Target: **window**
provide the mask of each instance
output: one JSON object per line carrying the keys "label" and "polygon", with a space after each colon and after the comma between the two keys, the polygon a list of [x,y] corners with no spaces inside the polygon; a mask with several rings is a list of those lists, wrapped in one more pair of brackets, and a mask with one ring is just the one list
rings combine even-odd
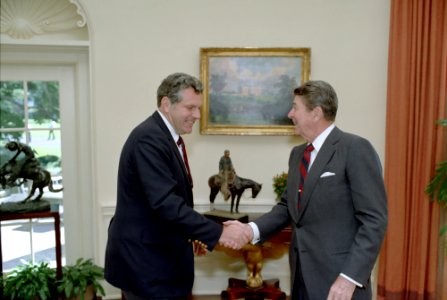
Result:
{"label": "window", "polygon": [[[0,194],[0,203],[18,202],[22,201],[30,196],[34,199],[39,196],[40,190],[35,191],[34,195],[30,195],[32,180],[35,173],[34,168],[28,168],[29,166],[37,163],[51,174],[51,191],[45,186],[43,198],[52,205],[52,209],[57,209],[63,216],[63,209],[61,205],[62,192],[52,194],[53,191],[60,191],[62,184],[61,145],[59,102],[59,81],[0,81],[0,151],[3,185]],[[55,266],[54,236],[52,219],[25,219],[2,222],[3,270],[7,271],[20,264],[22,260],[35,262],[40,261],[49,261]],[[14,146],[24,147],[25,152],[18,148],[5,148],[8,143]],[[15,166],[12,168],[4,168],[7,166]],[[29,179],[22,183],[23,178]]]}
{"label": "window", "polygon": [[[61,178],[52,177],[55,182],[62,179],[63,193],[47,193],[45,197],[62,197],[60,207],[63,208],[61,238],[65,242],[61,250],[68,264],[80,257],[95,257],[95,246],[97,241],[96,228],[94,220],[96,206],[94,200],[94,182],[92,174],[92,141],[91,137],[92,127],[90,116],[92,103],[90,101],[88,46],[50,46],[28,45],[1,45],[0,81],[7,82],[21,82],[27,88],[27,82],[58,83],[59,97],[59,118],[56,122],[55,131],[55,142],[60,138]],[[48,249],[54,245],[54,234],[49,232],[42,242],[34,245],[34,250],[38,253],[36,260],[38,259],[42,249]],[[29,131],[42,131],[43,137],[48,139],[49,127],[43,125],[39,128],[29,127]],[[24,224],[20,229],[14,230],[14,239],[27,230]],[[38,220],[44,225],[53,228],[52,219]],[[35,237],[44,236],[42,228],[35,228]],[[2,242],[3,254],[8,246],[2,231]],[[35,146],[32,132],[30,146]]]}
{"label": "window", "polygon": [[[5,148],[6,143],[14,141],[29,145],[35,151],[35,155],[38,159],[40,163],[45,169],[49,170],[52,176],[61,176],[61,153],[60,130],[59,97],[59,83],[56,81],[0,81],[0,140],[2,165],[15,154]],[[22,157],[17,157],[17,159],[22,159]]]}

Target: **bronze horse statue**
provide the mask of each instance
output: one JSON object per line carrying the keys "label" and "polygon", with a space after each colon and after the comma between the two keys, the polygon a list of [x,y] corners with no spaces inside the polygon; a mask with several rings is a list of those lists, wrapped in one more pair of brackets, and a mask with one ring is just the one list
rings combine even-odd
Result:
{"label": "bronze horse statue", "polygon": [[[9,142],[6,146],[7,149],[11,151],[17,151],[16,155],[0,167],[0,184],[2,188],[6,188],[8,186],[19,186],[28,180],[32,180],[32,187],[27,197],[21,202],[38,201],[43,196],[43,188],[48,186],[50,192],[59,192],[63,190],[63,188],[59,189],[54,189],[52,184],[51,175],[47,170],[43,169],[38,161],[34,156],[32,149],[27,145],[16,142]],[[16,159],[21,152],[25,153],[25,158],[20,159]],[[39,189],[39,194],[35,199],[31,199],[34,195],[37,189]],[[17,183],[20,178],[22,180]]]}
{"label": "bronze horse statue", "polygon": [[[231,195],[231,208],[230,212],[233,213],[234,207],[236,213],[239,213],[238,209],[241,197],[245,189],[252,188],[252,198],[256,198],[263,185],[258,183],[253,180],[240,177],[237,175],[235,175],[234,181],[228,185]],[[210,197],[211,209],[214,209],[214,201],[221,188],[222,182],[223,182],[222,177],[218,174],[209,177],[208,184],[210,188]],[[236,198],[236,206],[234,206]]]}

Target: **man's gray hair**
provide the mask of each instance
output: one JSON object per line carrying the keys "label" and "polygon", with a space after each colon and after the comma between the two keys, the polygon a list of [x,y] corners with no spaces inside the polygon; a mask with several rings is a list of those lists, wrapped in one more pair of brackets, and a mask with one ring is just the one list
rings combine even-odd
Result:
{"label": "man's gray hair", "polygon": [[160,85],[157,91],[157,106],[160,107],[162,98],[166,96],[169,98],[172,105],[181,101],[181,91],[188,88],[193,88],[196,94],[203,94],[203,86],[199,79],[193,76],[183,73],[174,73],[165,78]]}
{"label": "man's gray hair", "polygon": [[294,94],[300,96],[303,102],[307,109],[312,110],[317,106],[321,107],[324,115],[325,120],[334,121],[337,113],[338,107],[338,100],[336,92],[330,84],[324,81],[310,80],[294,90]]}

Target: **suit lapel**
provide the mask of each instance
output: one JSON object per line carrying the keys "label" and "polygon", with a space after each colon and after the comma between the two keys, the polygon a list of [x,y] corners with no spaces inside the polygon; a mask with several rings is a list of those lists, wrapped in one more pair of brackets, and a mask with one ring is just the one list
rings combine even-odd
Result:
{"label": "suit lapel", "polygon": [[[302,209],[300,209],[299,220],[302,217],[311,199],[314,190],[321,174],[322,174],[325,167],[333,156],[336,150],[336,145],[340,139],[342,133],[336,126],[326,139],[318,153],[307,175],[303,188],[303,192],[301,201]],[[302,156],[301,153],[300,160]]]}
{"label": "suit lapel", "polygon": [[289,206],[291,209],[291,217],[296,223],[299,217],[298,206],[298,194],[299,184],[301,177],[299,170],[299,163],[303,155],[306,145],[304,144],[297,147],[292,153],[291,162],[293,163],[289,167],[289,181],[287,185],[287,190],[288,196],[291,202]]}
{"label": "suit lapel", "polygon": [[178,147],[165,123],[157,111],[152,115],[152,116],[156,122],[162,130],[165,135],[166,139],[167,139],[171,149],[174,153],[179,163],[182,167],[183,175],[186,179],[187,182],[189,182],[186,167],[182,158],[179,151]]}

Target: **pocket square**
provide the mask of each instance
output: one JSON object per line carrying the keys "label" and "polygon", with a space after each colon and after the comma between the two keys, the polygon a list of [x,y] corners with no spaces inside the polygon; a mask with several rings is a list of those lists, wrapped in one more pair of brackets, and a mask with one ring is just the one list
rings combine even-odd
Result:
{"label": "pocket square", "polygon": [[331,172],[324,172],[320,177],[320,178],[332,176],[335,176],[335,173]]}

